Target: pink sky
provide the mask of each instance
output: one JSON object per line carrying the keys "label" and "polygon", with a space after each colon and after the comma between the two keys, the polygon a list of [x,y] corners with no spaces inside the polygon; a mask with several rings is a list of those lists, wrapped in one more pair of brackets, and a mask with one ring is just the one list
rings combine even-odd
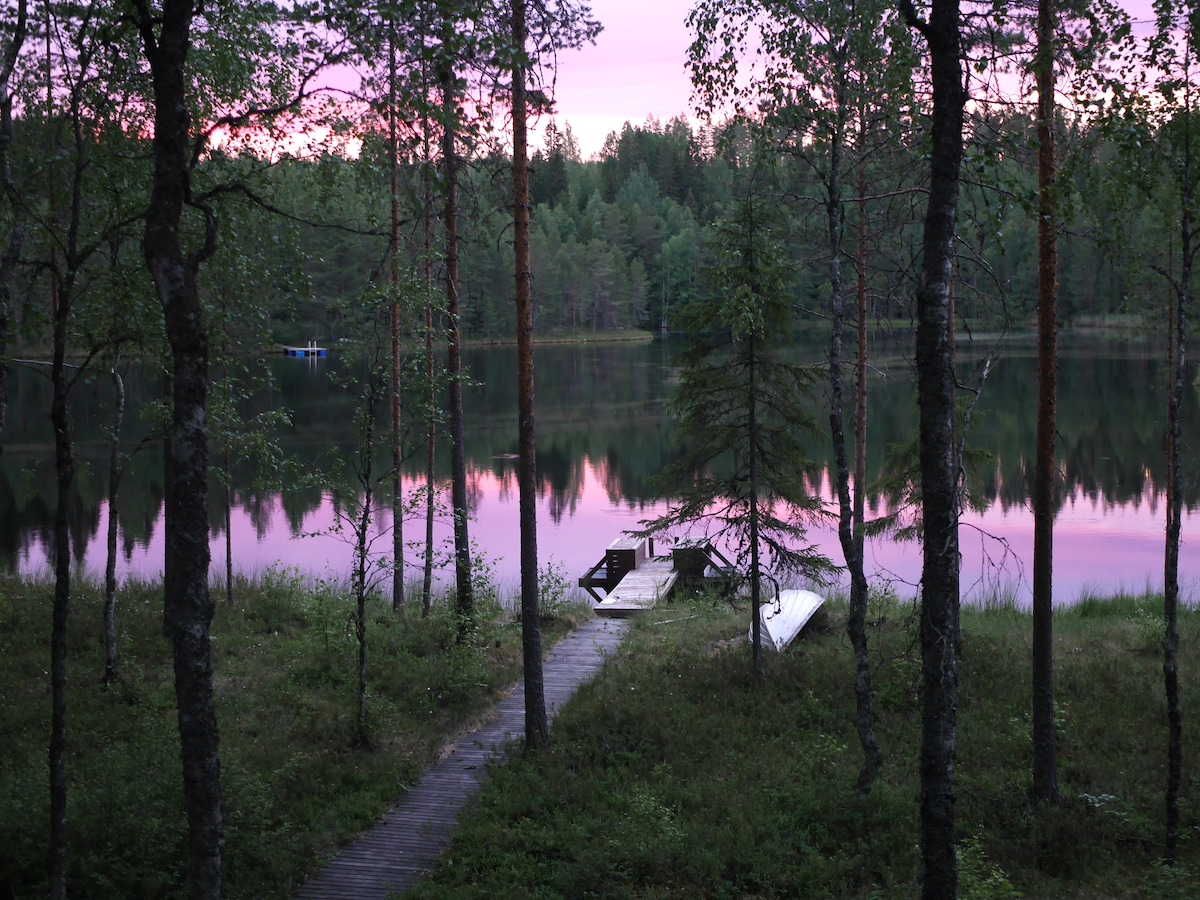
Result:
{"label": "pink sky", "polygon": [[[690,84],[685,63],[691,36],[685,22],[695,0],[590,0],[593,15],[605,26],[594,46],[563,53],[559,59],[556,92],[558,127],[569,122],[585,159],[599,152],[609,132],[619,132],[626,121],[639,126],[650,116],[663,121],[682,114],[695,121],[690,99]],[[1123,0],[1122,4],[1137,21],[1151,17],[1149,0]],[[545,123],[540,121],[534,126],[539,138]]]}
{"label": "pink sky", "polygon": [[[593,15],[605,26],[594,45],[560,55],[556,92],[559,128],[569,122],[585,159],[599,151],[608,133],[621,130],[624,121],[641,125],[650,114],[662,121],[683,113],[691,120],[690,83],[684,65],[690,38],[685,22],[694,0],[591,0]],[[536,126],[539,133],[545,124]]]}

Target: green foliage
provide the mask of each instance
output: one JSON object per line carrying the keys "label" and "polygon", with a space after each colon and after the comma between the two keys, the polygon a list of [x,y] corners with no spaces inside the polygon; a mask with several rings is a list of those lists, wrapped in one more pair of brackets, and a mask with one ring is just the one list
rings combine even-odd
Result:
{"label": "green foliage", "polygon": [[966,900],[1019,900],[1023,895],[1012,884],[1002,869],[989,861],[978,838],[972,836],[959,839],[957,847],[959,882],[959,896]]}
{"label": "green foliage", "polygon": [[[213,654],[228,828],[224,895],[234,898],[287,898],[302,878],[343,842],[370,823],[404,787],[411,784],[446,742],[520,676],[520,633],[498,602],[480,605],[476,631],[461,643],[452,603],[439,599],[430,618],[396,616],[377,598],[368,603],[370,746],[352,741],[357,652],[348,625],[355,604],[345,585],[310,584],[293,571],[273,569],[243,588],[240,607],[219,606],[213,628]],[[172,667],[168,645],[161,636],[161,585],[124,584],[122,681],[107,687],[99,682],[105,655],[95,636],[103,591],[79,589],[70,628],[71,727],[69,748],[71,893],[97,899],[182,896],[186,825],[183,809]],[[49,628],[50,585],[0,578],[0,646],[6,662],[0,669],[0,715],[6,730],[0,760],[0,892],[17,898],[45,896],[49,810],[44,746],[50,715],[44,657]]]}
{"label": "green foliage", "polygon": [[[918,897],[920,890],[916,795],[920,692],[878,708],[879,731],[892,749],[869,801],[858,800],[853,697],[846,688],[854,667],[838,622],[774,658],[763,689],[753,690],[745,674],[744,626],[737,610],[702,602],[639,618],[613,662],[561,712],[549,751],[515,759],[496,774],[456,833],[448,856],[415,896],[457,898],[508,895],[650,897]],[[1175,872],[1159,867],[1155,845],[1145,840],[1161,804],[1152,738],[1161,713],[1155,704],[1130,703],[1158,682],[1158,664],[1133,652],[1119,615],[1078,617],[1065,612],[1056,631],[1063,648],[1057,682],[1061,698],[1079,713],[1064,721],[1063,806],[1029,815],[1027,771],[1027,686],[1028,620],[965,607],[959,751],[960,891],[962,897],[1182,896],[1200,853],[1195,812],[1185,812],[1183,857]],[[907,640],[903,615],[891,615],[872,627],[872,647],[894,648]],[[876,685],[888,689],[900,678],[891,648]],[[840,620],[847,610],[836,604],[830,613]]]}
{"label": "green foliage", "polygon": [[591,600],[576,584],[562,563],[551,559],[539,567],[538,578],[539,606],[543,629],[557,626],[571,628],[593,617]]}
{"label": "green foliage", "polygon": [[752,577],[773,572],[776,577],[819,577],[829,563],[804,542],[805,523],[819,515],[820,499],[811,494],[807,477],[813,469],[801,440],[816,429],[807,405],[813,389],[810,370],[786,359],[782,350],[793,329],[788,294],[790,271],[782,252],[782,237],[777,220],[759,197],[736,200],[726,221],[719,226],[713,246],[708,298],[685,309],[687,345],[680,357],[679,382],[668,407],[676,420],[675,438],[681,450],[680,458],[665,469],[657,483],[674,497],[666,514],[645,524],[650,531],[699,525],[702,531],[752,567],[751,554],[763,553],[764,560]]}

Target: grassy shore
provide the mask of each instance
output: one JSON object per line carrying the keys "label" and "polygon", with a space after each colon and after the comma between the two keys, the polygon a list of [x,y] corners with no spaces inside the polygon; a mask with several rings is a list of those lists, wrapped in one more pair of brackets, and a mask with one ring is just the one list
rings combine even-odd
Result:
{"label": "grassy shore", "polygon": [[[454,847],[421,897],[910,897],[920,893],[917,818],[920,669],[912,607],[884,597],[871,610],[879,735],[888,761],[869,799],[854,794],[859,754],[853,723],[852,664],[841,607],[833,603],[827,623],[769,662],[765,683],[754,685],[744,635],[747,613],[705,600],[664,605],[637,620],[622,650],[558,717],[551,750],[500,769],[457,832]],[[442,604],[431,618],[396,618],[382,602],[372,605],[369,630],[371,743],[354,742],[354,655],[347,598],[336,588],[270,572],[239,591],[237,608],[220,607],[214,626],[214,651],[228,820],[226,897],[287,898],[304,875],[380,813],[444,745],[519,675],[519,624],[491,601],[471,642],[455,646],[453,618]],[[1156,864],[1161,851],[1165,748],[1158,609],[1151,597],[1082,602],[1056,618],[1056,665],[1062,805],[1038,811],[1029,797],[1029,619],[1013,609],[964,610],[957,743],[963,897],[1192,897],[1200,867],[1196,755],[1185,748],[1182,864],[1169,871]],[[80,587],[71,627],[69,768],[72,895],[93,898],[180,896],[183,828],[169,650],[161,635],[161,594],[155,586],[129,585],[120,602],[122,682],[103,687],[99,591]],[[0,579],[0,897],[44,897],[46,872],[49,587]],[[560,635],[585,613],[557,602],[545,619],[549,635]],[[1200,681],[1186,654],[1182,666],[1185,713]],[[1184,647],[1195,645],[1200,613],[1183,615]]]}
{"label": "grassy shore", "polygon": [[[487,591],[480,599],[479,624],[468,643],[456,644],[457,624],[445,601],[425,620],[418,609],[400,619],[379,599],[370,604],[368,629],[370,742],[355,741],[356,659],[349,594],[336,586],[304,581],[294,575],[269,572],[238,589],[235,609],[220,605],[213,626],[213,657],[221,743],[222,776],[228,815],[225,897],[284,898],[342,844],[367,826],[420,773],[450,739],[478,718],[520,675],[520,625]],[[70,895],[92,899],[181,897],[184,824],[170,644],[163,638],[161,586],[128,583],[119,600],[121,681],[103,686],[102,590],[78,584],[70,622],[68,751]],[[48,785],[50,584],[28,584],[10,577],[0,581],[0,898],[46,897],[49,821]],[[591,612],[553,602],[543,623],[550,643]]]}
{"label": "grassy shore", "polygon": [[[872,610],[877,726],[887,763],[868,800],[855,795],[860,754],[853,722],[853,660],[843,632],[845,610],[834,604],[828,624],[771,661],[764,684],[753,684],[744,632],[747,613],[709,604],[662,606],[638,620],[620,655],[557,719],[551,752],[514,761],[497,774],[457,833],[451,852],[421,898],[564,897],[898,898],[919,896],[918,799],[920,672],[913,608],[886,601]],[[1012,608],[963,609],[957,772],[962,897],[1194,897],[1200,869],[1195,753],[1188,749],[1184,777],[1182,862],[1171,871],[1160,866],[1166,750],[1157,601],[1145,597],[1086,602],[1058,615],[1056,641],[1061,806],[1038,810],[1030,796],[1029,618]],[[1200,616],[1188,611],[1182,624],[1186,644],[1195,644]],[[1184,662],[1185,699],[1200,686],[1195,664]]]}

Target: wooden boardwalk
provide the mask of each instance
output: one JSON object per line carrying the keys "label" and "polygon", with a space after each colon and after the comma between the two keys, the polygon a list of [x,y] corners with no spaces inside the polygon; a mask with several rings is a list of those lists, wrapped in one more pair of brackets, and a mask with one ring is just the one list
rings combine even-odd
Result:
{"label": "wooden boardwalk", "polygon": [[[486,780],[488,762],[501,761],[507,744],[524,737],[524,697],[523,682],[495,706],[490,721],[479,729],[460,737],[440,760],[370,828],[340,851],[328,866],[301,887],[296,900],[382,900],[410,889],[430,871],[448,844],[459,813]],[[548,653],[544,662],[545,702],[551,719],[581,684],[591,679],[623,639],[626,622],[597,618],[566,637]]]}
{"label": "wooden boardwalk", "polygon": [[670,592],[678,576],[671,557],[653,557],[639,564],[637,568],[627,573],[605,598],[593,608],[598,616],[614,618],[628,617],[652,607]]}

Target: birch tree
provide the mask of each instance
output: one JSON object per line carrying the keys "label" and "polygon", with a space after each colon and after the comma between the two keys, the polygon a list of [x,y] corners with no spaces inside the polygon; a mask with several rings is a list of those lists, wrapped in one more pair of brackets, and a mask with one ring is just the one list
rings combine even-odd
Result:
{"label": "birch tree", "polygon": [[924,531],[919,631],[922,661],[922,713],[920,826],[924,897],[931,900],[957,897],[955,762],[958,681],[956,652],[959,632],[959,496],[953,332],[951,313],[955,228],[963,148],[964,109],[967,97],[962,64],[960,0],[931,0],[924,16],[910,0],[900,0],[900,9],[907,23],[918,32],[928,49],[932,97],[929,152],[930,178],[924,228],[921,278],[917,293],[916,361],[918,382],[921,502]]}

